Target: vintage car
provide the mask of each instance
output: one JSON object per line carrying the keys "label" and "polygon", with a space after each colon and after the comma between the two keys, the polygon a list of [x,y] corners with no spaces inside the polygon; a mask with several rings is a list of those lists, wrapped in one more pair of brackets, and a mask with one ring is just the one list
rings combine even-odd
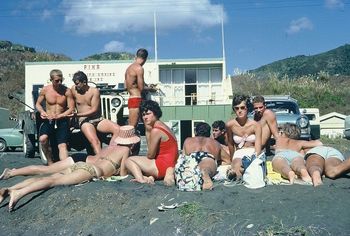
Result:
{"label": "vintage car", "polygon": [[350,140],[350,116],[347,116],[345,119],[344,132],[344,136],[345,138]]}
{"label": "vintage car", "polygon": [[21,127],[21,122],[19,122],[12,128],[8,128],[0,129],[0,152],[4,152],[5,151],[9,148],[12,150],[14,150],[17,148],[23,148],[24,140],[23,131]]}

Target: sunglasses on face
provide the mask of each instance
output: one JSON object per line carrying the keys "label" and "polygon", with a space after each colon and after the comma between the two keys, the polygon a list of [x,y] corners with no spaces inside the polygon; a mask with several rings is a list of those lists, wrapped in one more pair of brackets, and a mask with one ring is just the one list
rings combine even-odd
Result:
{"label": "sunglasses on face", "polygon": [[235,106],[234,109],[235,111],[242,110],[246,110],[246,106]]}
{"label": "sunglasses on face", "polygon": [[56,80],[52,80],[56,83],[57,83],[61,82],[61,84],[63,80],[61,79],[54,79]]}

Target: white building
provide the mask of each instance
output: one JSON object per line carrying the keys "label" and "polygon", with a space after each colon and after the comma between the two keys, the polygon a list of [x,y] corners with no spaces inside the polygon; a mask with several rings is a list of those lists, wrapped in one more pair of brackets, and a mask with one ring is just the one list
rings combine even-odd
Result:
{"label": "white building", "polygon": [[320,121],[321,135],[325,135],[331,138],[342,137],[344,136],[344,129],[345,115],[336,112],[332,112],[321,116],[320,117]]}

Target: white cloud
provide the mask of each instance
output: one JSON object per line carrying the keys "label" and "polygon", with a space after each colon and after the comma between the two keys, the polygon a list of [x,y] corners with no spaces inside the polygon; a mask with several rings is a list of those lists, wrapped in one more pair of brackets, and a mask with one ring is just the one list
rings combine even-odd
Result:
{"label": "white cloud", "polygon": [[51,17],[52,16],[52,12],[46,9],[44,10],[43,11],[41,17],[42,20],[45,20]]}
{"label": "white cloud", "polygon": [[[153,15],[156,11],[157,19],[157,27],[159,30],[186,26],[191,27],[208,27],[220,24],[223,10],[223,5],[213,4],[208,0],[139,0],[135,1],[115,0],[77,0],[73,1],[69,0],[63,0],[62,5],[62,9],[64,10],[66,26],[79,33],[86,34],[100,32],[114,32],[121,33],[133,31],[134,32],[153,30]],[[224,20],[226,16],[224,12]]]}
{"label": "white cloud", "polygon": [[287,34],[295,34],[303,30],[311,30],[313,29],[313,25],[311,21],[306,17],[302,17],[296,20],[291,21],[291,22],[288,29],[286,30]]}
{"label": "white cloud", "polygon": [[119,52],[128,51],[127,48],[126,48],[124,43],[119,41],[112,41],[108,42],[108,43],[104,45],[104,50],[102,51],[107,52]]}
{"label": "white cloud", "polygon": [[330,9],[343,9],[344,7],[344,1],[342,0],[325,0],[325,6]]}

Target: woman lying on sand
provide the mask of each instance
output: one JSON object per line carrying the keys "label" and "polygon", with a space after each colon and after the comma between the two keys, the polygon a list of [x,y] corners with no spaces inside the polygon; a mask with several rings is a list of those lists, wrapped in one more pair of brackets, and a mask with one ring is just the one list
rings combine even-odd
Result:
{"label": "woman lying on sand", "polygon": [[105,157],[101,157],[92,163],[78,162],[72,165],[64,170],[46,177],[32,178],[28,179],[8,188],[4,188],[0,189],[0,203],[8,196],[10,196],[9,207],[9,211],[12,211],[18,201],[23,197],[30,193],[51,188],[55,186],[64,185],[72,185],[91,180],[92,178],[109,177],[119,172],[122,159],[127,157],[134,149],[135,144],[140,142],[140,138],[135,135],[135,131],[133,126],[122,126],[118,135],[115,141],[118,145],[118,150],[111,153]]}
{"label": "woman lying on sand", "polygon": [[334,179],[342,175],[350,172],[350,158],[345,159],[341,152],[334,148],[325,146],[320,146],[312,148],[308,151],[305,156],[306,164],[307,169],[312,179],[313,184],[315,187],[322,184],[322,174],[329,178]]}
{"label": "woman lying on sand", "polygon": [[274,158],[272,160],[272,165],[274,170],[279,173],[285,178],[288,179],[291,184],[293,184],[297,174],[304,182],[311,183],[311,178],[306,169],[304,158],[304,149],[312,148],[323,144],[318,140],[307,141],[301,140],[297,140],[300,136],[300,129],[295,124],[285,123],[281,128],[278,139],[276,141],[276,149]]}

